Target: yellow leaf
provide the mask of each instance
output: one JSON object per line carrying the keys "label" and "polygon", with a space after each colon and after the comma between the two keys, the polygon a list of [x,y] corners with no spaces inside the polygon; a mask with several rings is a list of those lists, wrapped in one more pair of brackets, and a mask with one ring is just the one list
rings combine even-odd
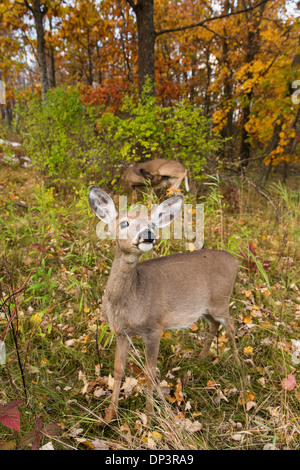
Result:
{"label": "yellow leaf", "polygon": [[198,326],[196,324],[192,324],[189,328],[193,331],[194,331],[198,330]]}
{"label": "yellow leaf", "polygon": [[216,382],[215,382],[212,380],[208,380],[207,382],[207,386],[210,388],[215,388],[217,386]]}
{"label": "yellow leaf", "polygon": [[177,402],[179,403],[183,401],[182,386],[181,381],[179,378],[177,385],[176,384],[176,389],[174,394]]}
{"label": "yellow leaf", "polygon": [[241,392],[240,395],[238,399],[238,403],[242,405],[247,404],[249,402],[254,400],[255,396],[253,393],[246,391],[248,392]]}
{"label": "yellow leaf", "polygon": [[248,316],[249,317],[244,317],[243,320],[244,323],[246,324],[251,322],[251,315],[250,317]]}
{"label": "yellow leaf", "polygon": [[174,404],[176,402],[176,398],[174,397],[169,396],[168,399],[168,401],[172,404]]}
{"label": "yellow leaf", "polygon": [[42,321],[42,317],[41,319],[40,313],[37,313],[33,315],[30,318],[30,322],[34,324],[40,324]]}
{"label": "yellow leaf", "polygon": [[171,337],[171,332],[167,331],[165,332],[163,332],[162,335],[163,338],[168,339]]}
{"label": "yellow leaf", "polygon": [[243,349],[244,354],[249,355],[253,355],[254,353],[253,348],[252,346],[248,346]]}
{"label": "yellow leaf", "polygon": [[87,344],[89,341],[89,335],[85,334],[84,333],[83,340],[84,344]]}
{"label": "yellow leaf", "polygon": [[152,435],[156,441],[160,441],[162,439],[162,435],[157,431],[153,431],[152,434]]}

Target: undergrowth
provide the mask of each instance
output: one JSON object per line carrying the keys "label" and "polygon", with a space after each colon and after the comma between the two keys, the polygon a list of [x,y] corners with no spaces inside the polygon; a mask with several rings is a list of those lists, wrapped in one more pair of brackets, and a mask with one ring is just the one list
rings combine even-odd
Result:
{"label": "undergrowth", "polygon": [[[203,196],[196,201],[191,195],[186,196],[190,204],[203,203],[205,210],[204,244],[206,248],[226,248],[239,259],[239,273],[231,303],[231,310],[235,319],[241,367],[234,365],[226,333],[222,329],[212,345],[213,360],[203,364],[197,359],[208,327],[202,321],[183,331],[167,331],[162,335],[158,365],[158,379],[162,393],[156,393],[155,418],[150,424],[144,412],[145,384],[143,375],[144,353],[142,341],[134,338],[120,400],[120,415],[117,421],[105,426],[101,420],[110,398],[115,344],[113,336],[101,317],[101,299],[107,280],[114,254],[112,240],[99,240],[96,235],[96,220],[88,208],[86,188],[80,183],[67,192],[46,185],[35,170],[1,163],[0,190],[1,223],[0,242],[0,334],[1,338],[12,314],[14,319],[4,334],[7,354],[6,363],[0,366],[0,402],[3,408],[13,402],[12,408],[20,412],[20,429],[7,427],[1,418],[6,412],[0,407],[0,448],[38,448],[47,443],[57,449],[265,449],[299,449],[300,392],[299,299],[297,260],[299,232],[299,197],[293,188],[274,182],[267,189],[274,206],[247,181],[231,180],[225,184],[221,178],[214,177],[207,180]],[[187,249],[183,240],[163,240],[150,256],[159,256]]]}

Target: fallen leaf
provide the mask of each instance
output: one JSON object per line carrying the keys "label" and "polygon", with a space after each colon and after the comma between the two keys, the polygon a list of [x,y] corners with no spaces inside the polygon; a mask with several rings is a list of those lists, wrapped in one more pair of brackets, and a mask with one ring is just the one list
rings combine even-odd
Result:
{"label": "fallen leaf", "polygon": [[133,389],[138,383],[137,379],[136,379],[132,377],[126,377],[125,381],[121,389],[122,390],[124,390],[126,396],[130,395],[132,393]]}
{"label": "fallen leaf", "polygon": [[297,383],[295,377],[291,374],[289,374],[284,380],[283,378],[281,385],[283,389],[291,391],[296,387]]}
{"label": "fallen leaf", "polygon": [[98,398],[107,394],[107,392],[102,388],[96,388],[93,393],[94,396]]}
{"label": "fallen leaf", "polygon": [[168,381],[164,380],[162,381],[161,381],[159,385],[160,385],[160,388],[163,395],[166,396],[170,394],[170,385],[166,382]]}
{"label": "fallen leaf", "polygon": [[263,448],[263,450],[268,450],[266,451],[275,450],[275,444],[273,443],[268,443],[270,444],[266,444]]}
{"label": "fallen leaf", "polygon": [[240,441],[242,439],[243,435],[239,433],[234,434],[232,435],[232,439],[236,441]]}
{"label": "fallen leaf", "polygon": [[82,394],[84,395],[87,391],[89,384],[84,373],[81,371],[79,371],[78,376],[79,380],[84,382],[84,385],[81,391]]}
{"label": "fallen leaf", "polygon": [[60,426],[53,422],[52,422],[45,424],[42,431],[44,432],[42,433],[48,436],[53,437],[60,435],[63,431],[63,430]]}
{"label": "fallen leaf", "polygon": [[257,406],[257,403],[253,401],[248,401],[250,402],[247,402],[246,406],[246,410],[248,411]]}
{"label": "fallen leaf", "polygon": [[131,431],[127,423],[126,423],[120,427],[120,431],[122,432],[122,435],[131,445],[132,441],[132,436]]}
{"label": "fallen leaf", "polygon": [[248,346],[243,349],[244,354],[249,355],[253,355],[254,353],[253,347],[252,346]]}
{"label": "fallen leaf", "polygon": [[94,450],[109,450],[109,447],[107,443],[103,440],[96,438],[95,439],[91,441],[91,443],[93,447]]}
{"label": "fallen leaf", "polygon": [[20,412],[16,407],[22,403],[21,401],[14,401],[10,403],[5,407],[4,407],[0,403],[0,422],[7,427],[11,429],[15,430],[19,432],[21,431],[20,426],[20,416],[21,416]]}
{"label": "fallen leaf", "polygon": [[174,394],[177,402],[180,403],[183,401],[182,386],[181,381],[179,378],[176,387],[176,389]]}
{"label": "fallen leaf", "polygon": [[78,428],[72,427],[69,432],[69,436],[74,438],[80,434],[82,434],[84,430],[83,428]]}
{"label": "fallen leaf", "polygon": [[55,450],[51,441],[47,443],[41,447],[40,448],[39,450],[47,450],[47,451],[51,450]]}
{"label": "fallen leaf", "polygon": [[107,384],[108,382],[108,388],[109,390],[113,390],[114,383],[114,379],[110,373],[109,375],[108,380]]}
{"label": "fallen leaf", "polygon": [[208,380],[207,382],[207,386],[208,388],[217,389],[217,387],[219,384],[218,385],[215,381],[211,380]]}
{"label": "fallen leaf", "polygon": [[241,392],[239,396],[238,401],[239,404],[244,405],[254,400],[255,396],[253,393],[246,391],[248,392]]}
{"label": "fallen leaf", "polygon": [[193,422],[189,419],[188,418],[180,421],[186,431],[193,433],[200,431],[203,427],[203,426],[199,421],[195,421]]}
{"label": "fallen leaf", "polygon": [[267,408],[269,412],[272,417],[277,417],[279,416],[280,408],[281,407],[269,407]]}
{"label": "fallen leaf", "polygon": [[190,411],[192,407],[191,408],[191,404],[190,401],[188,401],[185,406],[185,411]]}
{"label": "fallen leaf", "polygon": [[250,317],[252,316],[247,316],[249,317],[243,317],[243,321],[245,324],[250,323],[251,323],[252,318]]}
{"label": "fallen leaf", "polygon": [[156,448],[156,444],[155,440],[148,436],[147,442],[148,446],[151,450],[155,450]]}
{"label": "fallen leaf", "polygon": [[156,441],[160,441],[162,438],[162,433],[161,435],[158,431],[154,431],[153,430],[152,435]]}
{"label": "fallen leaf", "polygon": [[16,445],[16,441],[12,440],[8,440],[10,441],[1,442],[0,445],[0,450],[11,450],[15,449]]}

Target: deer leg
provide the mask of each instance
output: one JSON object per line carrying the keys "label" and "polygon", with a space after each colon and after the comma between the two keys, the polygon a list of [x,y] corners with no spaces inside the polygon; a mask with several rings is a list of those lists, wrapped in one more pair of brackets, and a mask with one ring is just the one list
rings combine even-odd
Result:
{"label": "deer leg", "polygon": [[132,205],[134,205],[137,199],[137,191],[135,187],[133,187],[132,190]]}
{"label": "deer leg", "polygon": [[209,321],[210,325],[209,332],[205,341],[204,344],[203,348],[200,354],[200,358],[206,358],[208,354],[213,340],[217,333],[220,323],[220,322],[215,320],[210,314],[204,316]]}
{"label": "deer leg", "polygon": [[178,189],[180,186],[182,182],[185,177],[185,175],[181,175],[183,176],[179,176],[175,182],[175,183],[172,184],[170,188],[168,188],[168,192],[171,193]]}
{"label": "deer leg", "polygon": [[128,336],[118,335],[116,337],[116,349],[114,367],[114,381],[112,397],[110,406],[106,411],[106,415],[105,417],[106,421],[110,421],[115,417],[117,412],[118,404],[121,382],[124,374],[126,362],[127,357],[130,343]]}
{"label": "deer leg", "polygon": [[240,361],[237,348],[236,346],[235,337],[235,330],[234,321],[232,317],[230,316],[224,318],[224,325],[229,337],[230,343],[234,354],[234,358],[237,364],[240,364]]}
{"label": "deer leg", "polygon": [[158,335],[152,336],[145,338],[145,346],[146,360],[145,371],[147,387],[147,393],[146,410],[149,414],[153,414],[154,409],[153,402],[153,390],[155,385],[156,367],[160,341],[160,331]]}

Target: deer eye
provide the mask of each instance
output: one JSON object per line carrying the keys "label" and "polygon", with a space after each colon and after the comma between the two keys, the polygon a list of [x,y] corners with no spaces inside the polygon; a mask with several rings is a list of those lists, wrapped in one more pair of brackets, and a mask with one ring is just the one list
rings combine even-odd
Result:
{"label": "deer eye", "polygon": [[120,222],[120,228],[123,229],[127,228],[129,226],[129,222],[127,221],[124,221]]}

